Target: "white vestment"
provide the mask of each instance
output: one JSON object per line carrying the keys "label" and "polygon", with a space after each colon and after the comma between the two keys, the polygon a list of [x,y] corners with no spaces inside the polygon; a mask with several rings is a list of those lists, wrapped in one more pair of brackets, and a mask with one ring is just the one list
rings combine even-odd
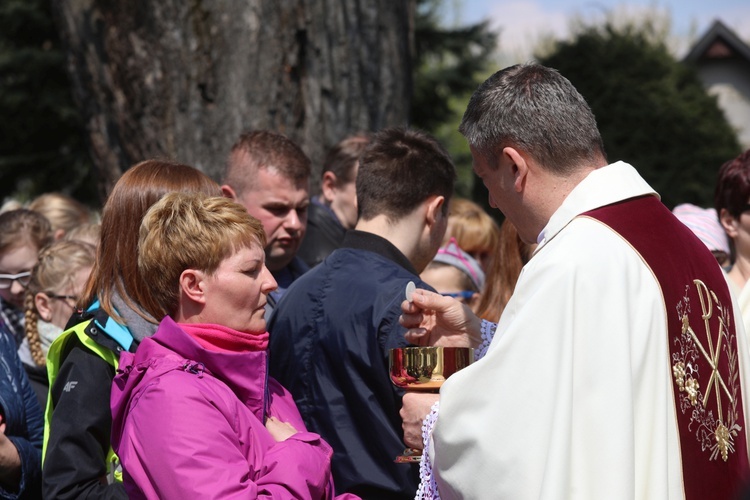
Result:
{"label": "white vestment", "polygon": [[[439,415],[432,436],[431,457],[441,499],[671,499],[684,498],[678,429],[667,333],[667,318],[658,281],[631,246],[617,233],[595,220],[577,215],[615,202],[655,193],[630,165],[620,162],[595,170],[574,189],[544,228],[538,249],[521,274],[514,293],[501,318],[497,332],[485,357],[448,379],[441,390]],[[741,319],[735,306],[741,380],[744,388],[750,360]],[[744,413],[748,416],[748,396],[743,394]]]}
{"label": "white vestment", "polygon": [[742,315],[746,333],[750,328],[750,282],[749,280],[741,290],[734,281],[727,276],[727,280],[730,289],[736,299]]}

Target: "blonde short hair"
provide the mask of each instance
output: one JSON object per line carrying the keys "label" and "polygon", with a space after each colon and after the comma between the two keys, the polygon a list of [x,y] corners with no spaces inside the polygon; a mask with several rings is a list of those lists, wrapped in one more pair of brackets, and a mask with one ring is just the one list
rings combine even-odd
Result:
{"label": "blonde short hair", "polygon": [[138,232],[143,216],[149,208],[165,194],[174,191],[191,191],[213,196],[221,196],[221,187],[205,174],[193,167],[163,159],[151,159],[140,162],[126,171],[113,187],[102,212],[97,258],[91,277],[79,305],[86,308],[97,299],[108,316],[125,323],[113,305],[114,298],[118,296],[124,301],[126,307],[131,309],[152,323],[158,321],[142,313],[140,305],[150,300],[150,284],[138,274],[137,255]]}
{"label": "blonde short hair", "polygon": [[266,238],[260,221],[248,214],[244,206],[224,197],[209,197],[200,194],[174,192],[166,195],[149,209],[141,222],[138,245],[138,268],[141,275],[151,286],[151,298],[140,305],[157,320],[177,311],[179,300],[179,278],[185,269],[196,269],[210,274],[216,271],[222,261],[241,248],[258,244],[262,250],[266,244]]}
{"label": "blonde short hair", "polygon": [[88,208],[80,202],[69,196],[59,193],[46,193],[37,197],[29,204],[28,208],[45,216],[50,222],[53,233],[62,232],[62,236],[75,227],[82,224],[90,222],[91,218],[91,214]]}
{"label": "blonde short hair", "polygon": [[86,223],[77,226],[66,232],[62,239],[68,241],[80,241],[92,244],[96,247],[99,243],[101,232],[101,223]]}

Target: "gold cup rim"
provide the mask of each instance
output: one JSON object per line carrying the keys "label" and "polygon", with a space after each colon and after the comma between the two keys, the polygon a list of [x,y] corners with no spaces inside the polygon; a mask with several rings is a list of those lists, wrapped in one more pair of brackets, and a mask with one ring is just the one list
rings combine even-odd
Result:
{"label": "gold cup rim", "polygon": [[419,346],[408,346],[406,347],[392,348],[389,352],[389,374],[393,384],[404,389],[429,391],[438,389],[447,378],[457,371],[466,367],[473,361],[473,348],[467,347]]}

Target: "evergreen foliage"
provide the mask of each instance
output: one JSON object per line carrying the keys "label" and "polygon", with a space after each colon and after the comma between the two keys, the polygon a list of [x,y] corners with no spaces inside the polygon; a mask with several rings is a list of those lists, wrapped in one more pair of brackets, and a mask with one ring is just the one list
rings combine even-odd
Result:
{"label": "evergreen foliage", "polygon": [[664,203],[671,208],[680,203],[687,202],[706,207],[712,206],[714,189],[719,166],[741,152],[735,133],[727,122],[714,97],[708,95],[695,69],[676,60],[669,52],[663,40],[654,35],[654,25],[647,22],[636,26],[632,23],[620,28],[607,21],[599,27],[586,26],[570,41],[558,41],[550,54],[537,57],[541,64],[558,69],[586,98],[596,116],[610,163],[619,160],[630,162],[660,194]]}
{"label": "evergreen foliage", "polygon": [[418,0],[415,18],[415,64],[414,91],[412,105],[412,122],[416,126],[431,132],[450,119],[455,113],[450,104],[452,98],[471,94],[481,82],[481,76],[488,66],[492,52],[495,48],[497,35],[489,29],[487,22],[452,28],[445,27],[441,23],[439,17],[440,0]]}
{"label": "evergreen foliage", "polygon": [[25,201],[41,193],[52,191],[64,192],[90,204],[98,204],[95,180],[91,174],[92,164],[86,148],[84,127],[72,97],[70,84],[65,69],[65,57],[54,25],[50,0],[0,0],[0,117],[0,201],[11,195]]}
{"label": "evergreen foliage", "polygon": [[461,196],[475,199],[481,203],[486,203],[486,192],[473,193],[475,185],[484,186],[477,182],[472,172],[471,157],[466,141],[457,131],[462,116],[471,95],[488,74],[497,41],[497,33],[490,30],[488,22],[456,27],[447,27],[441,22],[440,10],[443,6],[443,0],[418,0],[415,16],[415,29],[414,88],[411,110],[411,125],[429,132],[438,138],[447,148],[457,166],[459,178],[457,190]]}

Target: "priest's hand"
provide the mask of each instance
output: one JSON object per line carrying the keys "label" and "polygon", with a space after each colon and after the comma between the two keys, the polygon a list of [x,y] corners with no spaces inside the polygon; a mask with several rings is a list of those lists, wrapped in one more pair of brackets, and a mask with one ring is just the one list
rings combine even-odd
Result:
{"label": "priest's hand", "polygon": [[402,304],[402,314],[400,318],[401,325],[409,329],[405,335],[408,342],[421,346],[472,347],[478,347],[481,342],[481,321],[471,310],[468,306],[452,298],[422,289],[416,289],[413,294],[411,302],[405,300]]}
{"label": "priest's hand", "polygon": [[414,392],[407,392],[402,399],[402,407],[400,411],[400,415],[402,419],[402,426],[404,433],[404,442],[407,447],[418,449],[423,449],[422,429],[422,425],[425,418],[430,412],[432,405],[439,400],[439,394]]}

